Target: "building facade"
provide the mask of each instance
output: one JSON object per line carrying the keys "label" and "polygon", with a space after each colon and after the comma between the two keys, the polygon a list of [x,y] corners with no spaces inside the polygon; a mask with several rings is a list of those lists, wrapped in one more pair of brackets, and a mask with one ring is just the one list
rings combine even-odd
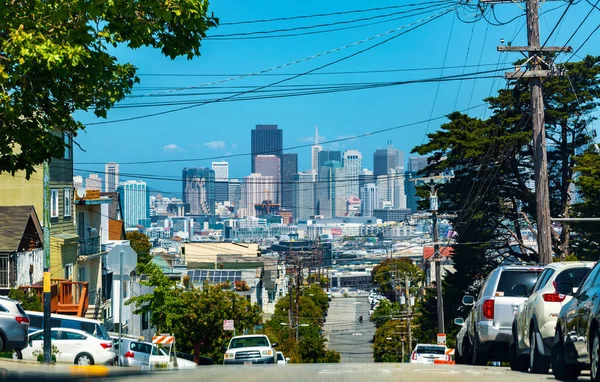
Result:
{"label": "building facade", "polygon": [[115,192],[119,184],[119,164],[114,162],[110,162],[105,165],[105,192]]}
{"label": "building facade", "polygon": [[255,158],[255,167],[256,173],[261,175],[266,176],[272,177],[274,182],[273,186],[275,191],[275,197],[271,200],[276,203],[280,203],[281,197],[281,161],[280,157],[273,155],[257,155]]}
{"label": "building facade", "polygon": [[344,216],[346,209],[346,199],[345,197],[346,191],[342,184],[344,175],[342,164],[338,161],[326,161],[320,169],[315,193],[316,201],[316,214],[328,218],[338,216]]}
{"label": "building facade", "polygon": [[87,179],[86,177],[86,182],[85,186],[86,190],[102,190],[102,178],[101,178],[96,174],[90,174]]}
{"label": "building facade", "polygon": [[182,189],[183,203],[190,205],[190,214],[194,215],[207,214],[213,214],[215,207],[215,171],[209,168],[184,168],[182,172]]}
{"label": "building facade", "polygon": [[227,182],[229,178],[229,166],[228,162],[224,161],[218,161],[216,162],[212,162],[212,170],[214,171],[215,175],[215,182]]}
{"label": "building facade", "polygon": [[426,168],[428,164],[427,163],[428,158],[423,156],[417,157],[409,157],[408,162],[408,166],[407,170],[405,174],[405,182],[406,208],[410,209],[412,213],[418,212],[418,203],[420,199],[416,194],[416,187],[415,183],[412,179],[420,177],[419,172]]}
{"label": "building facade", "polygon": [[281,157],[283,146],[283,137],[282,130],[279,129],[277,125],[256,125],[256,128],[251,131],[251,173],[257,173],[255,166],[255,158],[259,155],[274,155],[278,157]]}
{"label": "building facade", "polygon": [[365,184],[361,190],[361,212],[362,216],[368,217],[373,216],[373,211],[377,208],[378,200],[379,200],[378,193],[378,189],[377,185],[373,183],[368,183],[370,184]]}
{"label": "building facade", "polygon": [[385,149],[379,149],[374,152],[374,168],[373,172],[375,176],[387,175],[390,169],[395,169],[399,168],[404,169],[404,156],[402,152],[392,147],[391,141],[388,141],[388,147]]}
{"label": "building facade", "polygon": [[315,134],[314,143],[311,147],[311,169],[317,173],[318,175],[319,166],[319,162],[318,158],[319,152],[321,152],[323,149],[321,145],[319,145],[318,126],[315,129]]}
{"label": "building facade", "polygon": [[298,153],[283,153],[281,160],[281,207],[287,209],[292,209],[294,204],[293,199],[294,183],[295,177],[298,172]]}
{"label": "building facade", "polygon": [[144,220],[149,218],[149,193],[145,182],[141,181],[129,180],[131,181],[121,182],[118,187],[119,196],[123,207],[123,216],[124,224],[126,229],[131,229],[135,228],[140,224],[140,220]]}
{"label": "building facade", "polygon": [[255,173],[251,174],[251,175],[244,177],[244,183],[242,196],[244,201],[243,206],[246,210],[247,216],[256,216],[255,205],[261,203],[265,200],[274,200],[275,192],[275,184],[273,176],[266,176]]}
{"label": "building facade", "polygon": [[309,171],[297,173],[295,177],[294,186],[293,215],[295,220],[306,220],[315,215],[315,186],[317,178],[317,174],[315,170],[309,170]]}
{"label": "building facade", "polygon": [[344,152],[343,157],[344,179],[344,183],[346,187],[346,198],[355,197],[359,197],[359,178],[360,172],[362,168],[362,155],[359,151],[355,150],[349,150]]}

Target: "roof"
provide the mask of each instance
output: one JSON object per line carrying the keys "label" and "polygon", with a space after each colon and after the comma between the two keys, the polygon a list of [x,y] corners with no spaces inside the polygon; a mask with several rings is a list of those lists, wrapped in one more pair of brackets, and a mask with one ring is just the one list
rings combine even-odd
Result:
{"label": "roof", "polygon": [[[434,252],[434,247],[432,246],[424,246],[423,249],[423,257],[425,260],[429,259],[433,256]],[[452,257],[453,253],[454,252],[452,247],[444,246],[440,246],[440,254],[444,257]]]}
{"label": "roof", "polygon": [[21,243],[26,233],[28,224],[31,219],[38,237],[34,238],[28,237],[28,239],[43,241],[43,231],[36,213],[35,208],[31,205],[26,206],[0,206],[0,222],[2,222],[2,233],[0,236],[0,252],[18,252]]}
{"label": "roof", "polygon": [[187,262],[195,262],[197,263],[210,262],[214,263],[219,255],[230,256],[235,255],[245,257],[250,257],[257,258],[260,252],[258,244],[246,244],[219,242],[193,242],[184,244],[185,252],[185,258]]}

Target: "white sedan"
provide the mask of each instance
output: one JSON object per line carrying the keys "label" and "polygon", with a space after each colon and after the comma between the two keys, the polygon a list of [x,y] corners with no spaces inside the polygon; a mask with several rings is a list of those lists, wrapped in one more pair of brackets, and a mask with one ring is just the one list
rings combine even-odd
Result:
{"label": "white sedan", "polygon": [[[51,328],[51,340],[53,351],[53,355],[56,359],[56,363],[69,363],[79,365],[110,364],[114,364],[117,358],[112,341],[99,339],[86,332],[80,330],[65,328]],[[28,346],[21,351],[23,360],[33,360],[37,361],[39,356],[43,356],[44,331],[40,330],[33,333],[29,336]]]}

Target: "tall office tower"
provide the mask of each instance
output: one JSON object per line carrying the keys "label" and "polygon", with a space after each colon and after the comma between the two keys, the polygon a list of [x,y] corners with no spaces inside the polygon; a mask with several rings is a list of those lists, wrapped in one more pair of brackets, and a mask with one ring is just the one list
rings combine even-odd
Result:
{"label": "tall office tower", "polygon": [[278,129],[278,125],[256,125],[255,129],[251,131],[251,173],[257,173],[255,165],[255,159],[257,155],[274,155],[278,157],[281,157],[283,147],[282,144],[282,130]]}
{"label": "tall office tower", "polygon": [[233,204],[234,210],[235,212],[241,207],[242,203],[242,184],[239,179],[230,179],[228,183],[228,192],[229,202]]}
{"label": "tall office tower", "polygon": [[362,169],[359,174],[359,191],[366,184],[371,183],[375,183],[376,179],[374,175],[373,176],[373,171],[366,169]]}
{"label": "tall office tower", "polygon": [[325,162],[330,161],[336,161],[342,163],[342,158],[341,151],[327,150],[323,150],[318,153],[318,173],[320,172],[321,168]]}
{"label": "tall office tower", "polygon": [[96,174],[90,174],[87,179],[86,177],[86,182],[85,186],[86,190],[100,190],[101,192],[102,186],[102,178],[101,178]]}
{"label": "tall office tower", "polygon": [[318,144],[319,139],[318,134],[318,125],[315,129],[315,134],[314,143],[312,147],[311,148],[311,168],[318,173],[319,167],[319,162],[318,158],[319,152],[323,150],[322,146]]}
{"label": "tall office tower", "polygon": [[183,203],[189,205],[191,215],[210,214],[214,214],[215,204],[215,174],[213,170],[209,168],[184,168],[182,172],[182,195]]}
{"label": "tall office tower", "polygon": [[254,173],[244,177],[244,182],[242,196],[244,201],[243,206],[247,211],[247,216],[256,216],[255,205],[261,203],[266,200],[273,200],[275,196],[275,179],[271,176],[266,176]]}
{"label": "tall office tower", "polygon": [[396,171],[394,191],[394,199],[393,204],[395,208],[403,209],[407,209],[407,200],[405,188],[405,174],[403,170],[397,169]]}
{"label": "tall office tower", "polygon": [[292,209],[294,204],[293,199],[293,183],[298,170],[298,153],[283,153],[281,160],[281,177],[280,175],[281,183],[281,207],[285,208]]}
{"label": "tall office tower", "polygon": [[377,202],[379,198],[378,195],[378,189],[376,185],[372,183],[369,183],[364,185],[361,189],[361,202],[362,200],[361,210],[362,216],[373,216],[373,210],[377,208]]}
{"label": "tall office tower", "polygon": [[412,213],[418,212],[418,203],[420,199],[416,194],[416,185],[414,181],[412,181],[413,178],[417,178],[421,176],[419,172],[428,166],[427,160],[428,158],[424,156],[418,157],[409,157],[408,162],[408,168],[405,174],[405,186],[406,204],[406,208],[410,209]]}
{"label": "tall office tower", "polygon": [[81,176],[73,176],[73,186],[75,189],[75,190],[84,188],[83,187],[83,177]]}
{"label": "tall office tower", "polygon": [[149,218],[149,195],[146,183],[142,181],[129,180],[131,181],[121,182],[117,188],[122,205],[123,211],[123,217],[125,228],[135,228],[140,224],[140,220]]}
{"label": "tall office tower", "polygon": [[216,162],[212,162],[212,170],[214,171],[215,175],[215,182],[225,182],[229,180],[229,163],[225,161],[214,161]]}
{"label": "tall office tower", "polygon": [[359,198],[359,178],[362,167],[362,156],[360,152],[356,150],[349,150],[344,152],[343,157],[344,179],[343,183],[346,188],[346,198],[355,197]]}
{"label": "tall office tower", "polygon": [[273,188],[274,186],[275,193],[273,199],[269,199],[274,203],[281,203],[281,159],[274,155],[257,155],[254,160],[255,166],[256,174],[260,174],[264,176],[269,176],[273,178],[274,183]]}
{"label": "tall office tower", "polygon": [[295,175],[293,195],[294,195],[293,204],[293,216],[296,221],[305,220],[309,219],[315,215],[315,186],[317,178],[317,172],[314,170],[310,170],[305,172],[301,172]]}
{"label": "tall office tower", "polygon": [[387,175],[389,170],[389,169],[393,169],[400,168],[404,169],[404,156],[402,152],[392,147],[391,141],[388,141],[388,147],[385,149],[379,149],[374,152],[374,176]]}
{"label": "tall office tower", "polygon": [[229,201],[229,182],[227,181],[216,181],[214,182],[215,188],[215,202],[224,203],[222,202]]}
{"label": "tall office tower", "polygon": [[105,192],[115,192],[119,184],[119,164],[114,162],[110,162],[105,165]]}
{"label": "tall office tower", "polygon": [[344,177],[343,168],[339,161],[326,161],[321,167],[318,176],[318,181],[315,187],[316,206],[317,214],[328,218],[345,215],[346,205],[345,190],[341,184],[340,184]]}
{"label": "tall office tower", "polygon": [[383,175],[377,176],[376,183],[378,191],[378,199],[377,204],[375,208],[386,208],[392,207],[395,197],[395,169],[390,169],[387,175]]}

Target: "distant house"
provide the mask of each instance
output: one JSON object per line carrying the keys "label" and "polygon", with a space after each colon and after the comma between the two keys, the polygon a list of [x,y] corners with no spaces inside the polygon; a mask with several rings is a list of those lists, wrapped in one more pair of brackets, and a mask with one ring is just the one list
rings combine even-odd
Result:
{"label": "distant house", "polygon": [[43,263],[44,259],[43,246],[43,231],[34,207],[31,205],[26,206],[0,206],[0,221],[2,225],[0,229],[0,294],[7,294],[9,289],[27,285],[32,285],[41,281],[43,277]]}
{"label": "distant house", "polygon": [[[452,259],[452,255],[454,254],[453,248],[449,246],[440,246],[439,250],[441,257],[441,278],[444,279],[446,272],[451,272],[451,273],[455,271],[454,264]],[[426,268],[427,274],[428,284],[432,283],[436,281],[435,268],[433,265],[434,247],[432,246],[423,246],[423,264],[430,264]]]}

